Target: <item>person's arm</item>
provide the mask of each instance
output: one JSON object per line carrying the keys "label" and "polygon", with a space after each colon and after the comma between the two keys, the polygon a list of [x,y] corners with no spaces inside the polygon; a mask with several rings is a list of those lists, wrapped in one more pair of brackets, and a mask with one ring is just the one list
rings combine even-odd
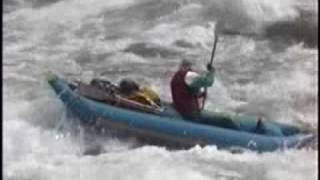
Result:
{"label": "person's arm", "polygon": [[199,89],[203,87],[211,87],[214,82],[214,71],[206,71],[199,74],[191,71],[187,73],[185,79],[186,84],[191,88]]}

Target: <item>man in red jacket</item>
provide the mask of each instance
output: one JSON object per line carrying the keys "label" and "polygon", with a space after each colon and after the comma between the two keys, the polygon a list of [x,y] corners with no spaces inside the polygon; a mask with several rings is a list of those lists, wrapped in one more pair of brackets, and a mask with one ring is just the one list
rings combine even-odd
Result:
{"label": "man in red jacket", "polygon": [[184,119],[187,119],[192,121],[196,121],[200,123],[213,125],[230,128],[238,128],[238,125],[233,122],[229,117],[223,116],[219,113],[210,112],[205,110],[203,112],[202,108],[206,94],[204,88],[212,86],[214,81],[214,77],[215,69],[209,63],[207,66],[207,71],[200,73],[196,73],[192,68],[192,63],[189,61],[184,59],[181,64],[177,72],[176,72],[171,80],[171,89],[173,104],[176,110],[181,114]]}
{"label": "man in red jacket", "polygon": [[196,118],[200,114],[203,99],[206,95],[204,88],[212,86],[214,79],[214,68],[210,65],[206,66],[208,71],[203,72],[199,74],[192,70],[192,64],[189,60],[184,59],[181,64],[179,69],[174,75],[171,81],[171,91],[173,100],[173,104],[177,111],[180,112],[182,116],[190,118]]}

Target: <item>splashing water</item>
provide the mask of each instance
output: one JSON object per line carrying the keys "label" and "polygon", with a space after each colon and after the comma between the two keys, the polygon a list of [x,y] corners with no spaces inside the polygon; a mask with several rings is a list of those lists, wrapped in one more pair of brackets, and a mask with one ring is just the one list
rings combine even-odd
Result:
{"label": "splashing water", "polygon": [[162,147],[150,146],[137,147],[134,140],[121,140],[114,137],[98,137],[94,140],[106,151],[98,156],[82,156],[81,151],[88,145],[84,144],[80,129],[64,126],[64,131],[57,130],[59,122],[73,122],[66,114],[64,107],[47,84],[44,76],[47,71],[53,71],[69,79],[79,79],[88,81],[94,77],[102,76],[115,82],[126,76],[133,77],[143,84],[148,84],[157,90],[163,99],[171,100],[169,85],[170,78],[182,57],[188,57],[193,59],[198,69],[203,69],[210,56],[211,47],[213,42],[213,28],[217,25],[221,32],[214,62],[217,72],[217,78],[213,87],[209,89],[208,109],[215,108],[255,115],[262,114],[277,121],[298,125],[305,124],[315,128],[318,124],[317,110],[318,74],[317,26],[318,2],[314,0],[303,1],[287,0],[283,1],[257,0],[220,0],[204,1],[182,0],[124,0],[116,1],[94,0],[57,0],[53,1],[39,0],[5,0],[3,19],[3,77],[4,117],[3,121],[4,151],[4,179],[126,179],[198,179],[205,180],[209,179],[312,180],[317,178],[317,150],[298,150],[260,154],[249,152],[234,154],[219,150],[212,146],[202,148],[196,147],[189,150],[169,151]]}

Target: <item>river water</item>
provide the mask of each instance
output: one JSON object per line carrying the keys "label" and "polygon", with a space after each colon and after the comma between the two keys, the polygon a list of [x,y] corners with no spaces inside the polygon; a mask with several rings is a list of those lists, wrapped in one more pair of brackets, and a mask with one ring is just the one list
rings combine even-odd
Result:
{"label": "river water", "polygon": [[208,91],[207,109],[217,108],[252,115],[258,115],[278,121],[316,129],[318,124],[318,49],[318,7],[318,2],[314,0],[299,1],[295,0],[209,0],[83,0],[4,0],[3,27],[3,135],[4,179],[10,180],[105,179],[138,180],[142,179],[167,180],[249,180],[316,180],[318,175],[318,150],[291,150],[280,152],[258,154],[249,151],[238,154],[233,154],[227,151],[217,150],[215,146],[197,147],[186,150],[170,151],[163,147],[153,146],[135,146],[135,139],[123,140],[113,137],[107,137],[98,140],[106,152],[93,156],[81,155],[84,146],[81,134],[73,136],[66,131],[57,130],[57,125],[64,120],[68,121],[63,104],[57,98],[46,82],[45,75],[49,70],[71,80],[89,81],[95,77],[104,77],[117,83],[123,77],[131,77],[157,90],[163,99],[171,100],[169,88],[170,79],[182,58],[191,58],[198,70],[203,69],[210,57],[213,40],[213,28],[219,29],[219,40],[214,61],[217,75],[214,85]]}

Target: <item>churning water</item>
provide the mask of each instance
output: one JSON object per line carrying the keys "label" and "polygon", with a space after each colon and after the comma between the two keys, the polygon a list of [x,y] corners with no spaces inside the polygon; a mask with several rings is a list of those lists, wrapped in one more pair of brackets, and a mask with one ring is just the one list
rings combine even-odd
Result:
{"label": "churning water", "polygon": [[169,81],[181,58],[186,57],[194,61],[198,69],[203,69],[210,56],[213,39],[213,28],[219,28],[220,36],[214,62],[217,72],[217,76],[214,86],[209,89],[208,109],[215,108],[255,115],[262,115],[277,121],[316,128],[318,124],[317,109],[318,75],[318,23],[318,2],[314,0],[280,0],[141,0],[3,0],[4,9],[3,20],[3,77],[4,117],[3,121],[4,159],[4,178],[8,180],[105,179],[137,180],[144,179],[175,180],[186,179],[195,180],[316,180],[318,175],[317,150],[296,150],[259,154],[250,151],[238,154],[217,150],[215,146],[197,147],[187,150],[169,151],[162,147],[152,146],[135,147],[135,140],[121,140],[111,136],[99,141],[106,152],[95,156],[85,156],[80,154],[85,146],[81,133],[75,136],[57,129],[59,123],[66,119],[64,108],[46,82],[45,75],[50,70],[70,80],[79,79],[87,82],[94,77],[104,77],[115,82],[126,76],[130,76],[156,89],[163,99],[170,100]]}

